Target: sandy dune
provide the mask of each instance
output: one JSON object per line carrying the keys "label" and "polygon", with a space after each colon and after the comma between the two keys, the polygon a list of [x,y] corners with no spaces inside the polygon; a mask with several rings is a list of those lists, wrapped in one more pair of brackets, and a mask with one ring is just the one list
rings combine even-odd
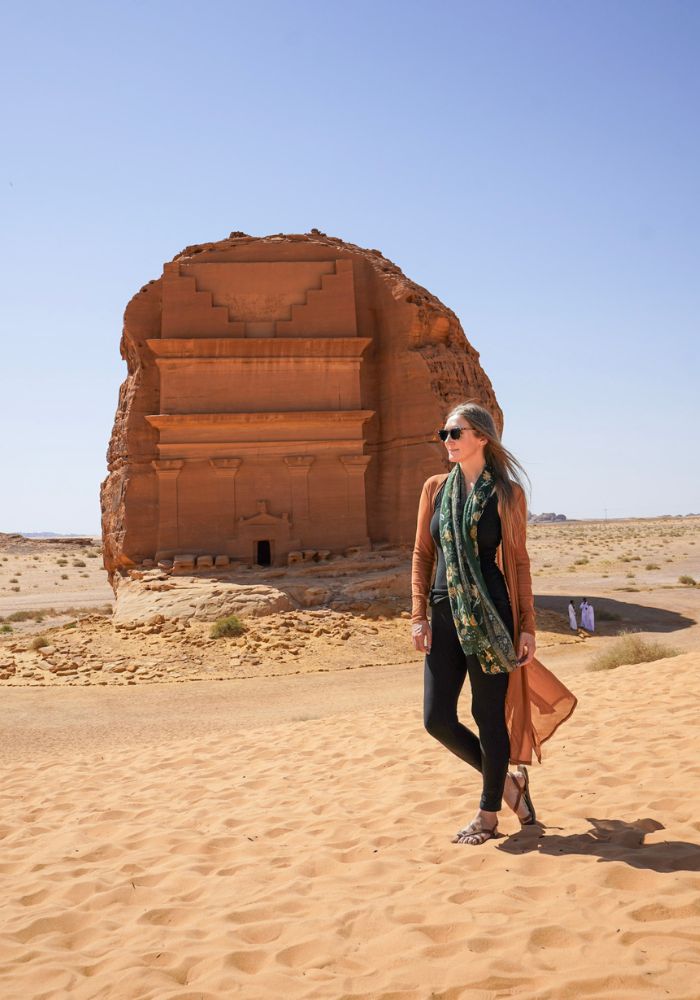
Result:
{"label": "sandy dune", "polygon": [[[428,736],[422,725],[422,657],[409,650],[406,619],[332,613],[299,655],[250,631],[259,660],[198,633],[115,632],[107,618],[89,614],[71,628],[65,617],[17,622],[0,639],[0,654],[17,665],[0,686],[0,746],[3,758],[0,872],[5,890],[0,939],[1,1000],[200,1000],[292,998],[343,1000],[580,1000],[696,1000],[700,944],[700,763],[696,762],[697,704],[700,693],[700,588],[678,585],[680,573],[698,575],[697,521],[659,523],[670,530],[653,563],[659,530],[631,522],[615,543],[594,526],[540,525],[531,532],[541,656],[580,698],[576,713],[545,746],[544,764],[530,769],[540,825],[523,831],[507,809],[501,813],[501,837],[480,847],[451,844],[453,832],[473,815],[479,792],[477,775]],[[629,626],[683,650],[680,656],[599,673],[586,670],[591,658]],[[50,606],[51,568],[27,552],[7,554],[0,581],[38,584],[36,608]],[[611,613],[595,636],[572,635],[562,623],[567,599],[585,594]],[[73,674],[47,674],[29,641],[38,631],[47,634],[60,656],[85,659]],[[113,661],[153,658],[152,671],[98,687],[107,652]],[[86,597],[100,582],[97,568],[77,567]],[[632,543],[658,570],[627,569]],[[264,619],[272,636],[289,632],[290,620]],[[19,594],[3,589],[5,614]],[[460,713],[470,725],[467,692]],[[615,558],[600,555],[613,542]]]}
{"label": "sandy dune", "polygon": [[[545,763],[531,774],[541,826],[521,832],[513,815],[502,814],[502,837],[479,848],[450,844],[451,833],[471,814],[476,794],[475,776],[423,732],[418,703],[334,714],[330,704],[320,718],[236,730],[234,704],[228,731],[161,739],[155,706],[153,741],[124,740],[18,754],[3,776],[2,861],[5,904],[0,947],[0,993],[3,997],[142,998],[298,997],[501,998],[655,997],[696,998],[700,942],[700,765],[694,762],[700,654],[597,674],[566,671],[581,700],[576,716],[547,745]],[[132,689],[111,692],[127,711]],[[98,700],[105,691],[62,691]],[[417,695],[420,680],[413,670],[407,684]],[[681,677],[686,697],[676,697]],[[65,724],[77,733],[79,718]]]}

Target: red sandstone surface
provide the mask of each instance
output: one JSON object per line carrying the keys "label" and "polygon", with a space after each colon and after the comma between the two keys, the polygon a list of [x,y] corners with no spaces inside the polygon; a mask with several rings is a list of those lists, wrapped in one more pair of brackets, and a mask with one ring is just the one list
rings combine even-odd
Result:
{"label": "red sandstone surface", "polygon": [[258,238],[235,232],[226,240],[186,248],[132,298],[125,311],[121,350],[129,371],[122,385],[108,455],[109,473],[101,486],[104,562],[110,576],[150,561],[181,571],[240,565],[283,566],[299,560],[321,560],[382,545],[404,545],[413,543],[418,496],[424,479],[446,467],[435,433],[450,405],[471,397],[490,407],[500,428],[503,420],[491,384],[454,313],[381,254],[315,231]]}

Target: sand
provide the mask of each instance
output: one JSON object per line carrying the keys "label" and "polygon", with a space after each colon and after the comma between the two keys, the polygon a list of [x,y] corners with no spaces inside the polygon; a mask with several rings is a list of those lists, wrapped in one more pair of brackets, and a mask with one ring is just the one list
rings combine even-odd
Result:
{"label": "sand", "polygon": [[[16,674],[1,686],[0,745],[3,768],[0,866],[5,892],[0,929],[0,998],[209,1000],[240,997],[500,1000],[697,999],[700,960],[700,763],[696,763],[697,699],[700,697],[700,588],[683,587],[676,582],[680,572],[699,574],[693,548],[698,524],[687,521],[665,550],[675,559],[664,578],[635,592],[613,590],[625,584],[585,565],[572,573],[578,589],[571,595],[567,566],[575,550],[558,526],[540,526],[532,533],[539,610],[549,626],[541,658],[578,694],[579,708],[545,746],[543,764],[530,767],[533,795],[540,823],[524,830],[506,807],[500,821],[501,836],[479,847],[450,843],[455,831],[473,815],[479,792],[478,775],[427,735],[422,725],[422,658],[411,650],[400,661],[334,668],[334,645],[329,641],[325,660],[301,661],[293,669],[282,653],[262,658],[261,671],[209,680],[201,674],[98,687],[82,677],[19,681]],[[630,626],[683,650],[680,656],[593,674],[590,659],[615,642],[615,631]],[[602,634],[574,636],[556,626],[570,595],[620,609],[621,619],[600,624]],[[408,634],[407,621],[357,619],[357,630],[376,625],[398,649],[398,636]],[[26,641],[48,623],[19,623],[1,650]],[[553,552],[564,540],[559,563],[539,572],[543,561],[538,532]],[[96,649],[109,623],[88,616]],[[467,694],[459,712],[471,726]]]}
{"label": "sand", "polygon": [[[21,997],[124,998],[314,997],[471,998],[698,997],[695,979],[700,955],[700,765],[693,762],[700,677],[698,653],[617,670],[605,676],[570,670],[580,701],[576,716],[546,746],[546,762],[531,774],[540,825],[521,831],[514,815],[502,813],[502,836],[478,848],[450,843],[451,835],[470,816],[477,790],[476,777],[421,730],[419,671],[408,668],[402,689],[388,675],[381,706],[335,713],[327,698],[325,714],[304,721],[237,727],[235,681],[210,686],[230,695],[228,724],[208,733],[162,733],[155,704],[151,736],[131,731],[117,733],[52,749],[24,747],[4,770],[2,823],[3,927],[0,937],[0,994],[7,1000]],[[110,692],[128,718],[131,689]],[[325,677],[325,694],[347,678],[347,673]],[[60,696],[97,698],[106,692],[62,691]],[[63,725],[77,735],[82,721],[72,716]],[[387,707],[391,687],[400,694],[398,706]],[[676,698],[680,675],[688,697]]]}

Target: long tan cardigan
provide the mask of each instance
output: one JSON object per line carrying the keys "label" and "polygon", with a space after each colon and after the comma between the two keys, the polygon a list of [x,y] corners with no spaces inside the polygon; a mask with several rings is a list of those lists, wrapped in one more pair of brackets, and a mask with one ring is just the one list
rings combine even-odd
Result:
{"label": "long tan cardigan", "polygon": [[[572,713],[578,700],[537,658],[510,672],[505,706],[506,722],[510,738],[510,763],[531,764],[533,751],[542,763],[541,746]],[[502,541],[497,550],[496,561],[505,577],[513,614],[516,651],[520,632],[535,634],[535,617],[529,559],[526,546],[527,510],[525,495],[518,485],[514,484],[517,497],[514,515],[503,509],[499,497],[498,510],[502,524]],[[416,536],[412,562],[412,622],[427,620],[427,605],[437,553],[430,529],[436,492],[449,474],[431,476],[424,484],[419,501]]]}

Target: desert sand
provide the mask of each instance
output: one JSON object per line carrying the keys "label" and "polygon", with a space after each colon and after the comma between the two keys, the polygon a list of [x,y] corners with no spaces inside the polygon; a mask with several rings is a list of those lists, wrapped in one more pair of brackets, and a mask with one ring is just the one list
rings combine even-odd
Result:
{"label": "desert sand", "polygon": [[[530,527],[540,657],[579,697],[578,709],[545,746],[543,764],[529,768],[539,823],[523,830],[505,807],[499,837],[478,847],[450,843],[452,835],[474,814],[479,776],[428,736],[422,725],[422,656],[411,649],[405,608],[303,608],[254,620],[245,638],[209,640],[205,624],[116,630],[107,613],[104,572],[80,545],[6,543],[0,551],[0,613],[12,631],[0,635],[1,688],[3,921],[0,933],[0,995],[3,999],[184,998],[463,998],[467,1000],[600,998],[696,1000],[700,940],[700,765],[695,759],[700,672],[699,587],[679,583],[679,576],[700,577],[697,517],[653,521],[565,522]],[[587,669],[596,653],[611,646],[624,628],[682,650],[677,656],[600,672]],[[568,599],[586,595],[600,613],[596,635],[569,632],[564,615]],[[82,658],[71,672],[51,672],[30,639],[45,636],[61,659]],[[55,607],[57,615],[6,621],[21,605],[26,612]],[[61,578],[57,558],[87,562]],[[460,714],[471,725],[466,691]],[[123,657],[126,669],[104,671]]]}

